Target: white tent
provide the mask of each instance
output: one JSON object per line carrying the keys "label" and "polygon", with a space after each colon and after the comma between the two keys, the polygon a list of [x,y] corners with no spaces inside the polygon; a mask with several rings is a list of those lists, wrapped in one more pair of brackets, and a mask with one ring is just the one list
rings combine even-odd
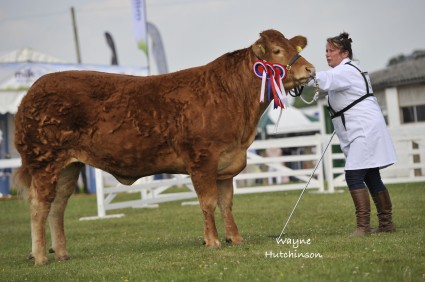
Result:
{"label": "white tent", "polygon": [[[317,131],[318,133],[320,130],[320,126],[319,122],[313,122],[300,110],[291,106],[282,110],[279,109],[281,108],[275,109],[269,106],[267,114],[269,119],[273,124],[268,124],[266,127],[267,134],[275,134],[296,133]],[[280,115],[280,120],[278,119]]]}
{"label": "white tent", "polygon": [[64,61],[52,56],[36,51],[30,48],[22,48],[0,56],[0,63],[23,62],[29,62],[27,61],[35,62],[58,63],[64,63]]}

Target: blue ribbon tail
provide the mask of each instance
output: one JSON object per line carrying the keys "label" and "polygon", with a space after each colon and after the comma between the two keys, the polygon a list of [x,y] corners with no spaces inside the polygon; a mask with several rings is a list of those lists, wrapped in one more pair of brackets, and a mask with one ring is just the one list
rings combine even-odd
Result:
{"label": "blue ribbon tail", "polygon": [[271,100],[271,88],[270,77],[268,80],[268,102],[272,101]]}

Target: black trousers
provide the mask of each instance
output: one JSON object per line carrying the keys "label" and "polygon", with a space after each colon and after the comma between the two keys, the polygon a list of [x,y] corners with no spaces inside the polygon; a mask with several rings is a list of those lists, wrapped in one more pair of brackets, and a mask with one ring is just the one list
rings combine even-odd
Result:
{"label": "black trousers", "polygon": [[348,187],[351,190],[363,188],[367,187],[372,195],[376,194],[381,191],[385,191],[386,188],[381,179],[379,168],[367,168],[369,169],[349,170],[345,170],[345,176]]}

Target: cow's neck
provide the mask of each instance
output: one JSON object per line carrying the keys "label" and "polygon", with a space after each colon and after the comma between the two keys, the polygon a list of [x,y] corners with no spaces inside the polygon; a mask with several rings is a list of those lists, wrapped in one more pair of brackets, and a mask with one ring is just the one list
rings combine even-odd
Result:
{"label": "cow's neck", "polygon": [[256,59],[253,54],[251,48],[244,49],[229,53],[216,60],[216,63],[220,64],[224,64],[226,79],[220,80],[227,84],[225,86],[229,92],[238,96],[238,102],[239,111],[244,113],[244,118],[245,124],[241,125],[243,129],[242,143],[248,146],[252,143],[256,135],[258,123],[262,115],[267,108],[269,103],[260,103],[259,100],[261,85],[261,81],[252,71],[252,66]]}

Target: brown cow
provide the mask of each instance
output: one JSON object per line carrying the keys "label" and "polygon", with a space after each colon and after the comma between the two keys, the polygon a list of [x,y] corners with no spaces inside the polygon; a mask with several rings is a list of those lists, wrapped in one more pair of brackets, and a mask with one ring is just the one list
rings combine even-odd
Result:
{"label": "brown cow", "polygon": [[[261,37],[250,47],[225,54],[209,64],[164,75],[141,77],[86,71],[68,71],[49,74],[42,77],[34,84],[23,99],[16,115],[15,145],[22,158],[22,166],[18,171],[15,178],[23,187],[29,188],[29,198],[31,218],[32,255],[37,265],[47,263],[46,251],[45,226],[47,219],[50,226],[53,248],[57,260],[68,260],[64,230],[64,212],[68,199],[73,192],[82,163],[99,168],[112,174],[123,184],[131,184],[139,178],[158,173],[189,174],[195,188],[204,217],[204,240],[207,247],[220,247],[214,215],[217,203],[221,210],[227,241],[238,244],[243,242],[232,215],[233,186],[232,179],[246,166],[246,151],[255,138],[257,125],[268,104],[259,102],[261,80],[251,72],[253,64],[260,57],[265,61],[286,65],[298,54],[297,46],[304,48],[308,41],[301,35],[288,40],[278,31],[268,30],[261,33]],[[305,83],[314,74],[314,67],[300,56],[288,70],[288,76],[282,81],[286,90]]]}

